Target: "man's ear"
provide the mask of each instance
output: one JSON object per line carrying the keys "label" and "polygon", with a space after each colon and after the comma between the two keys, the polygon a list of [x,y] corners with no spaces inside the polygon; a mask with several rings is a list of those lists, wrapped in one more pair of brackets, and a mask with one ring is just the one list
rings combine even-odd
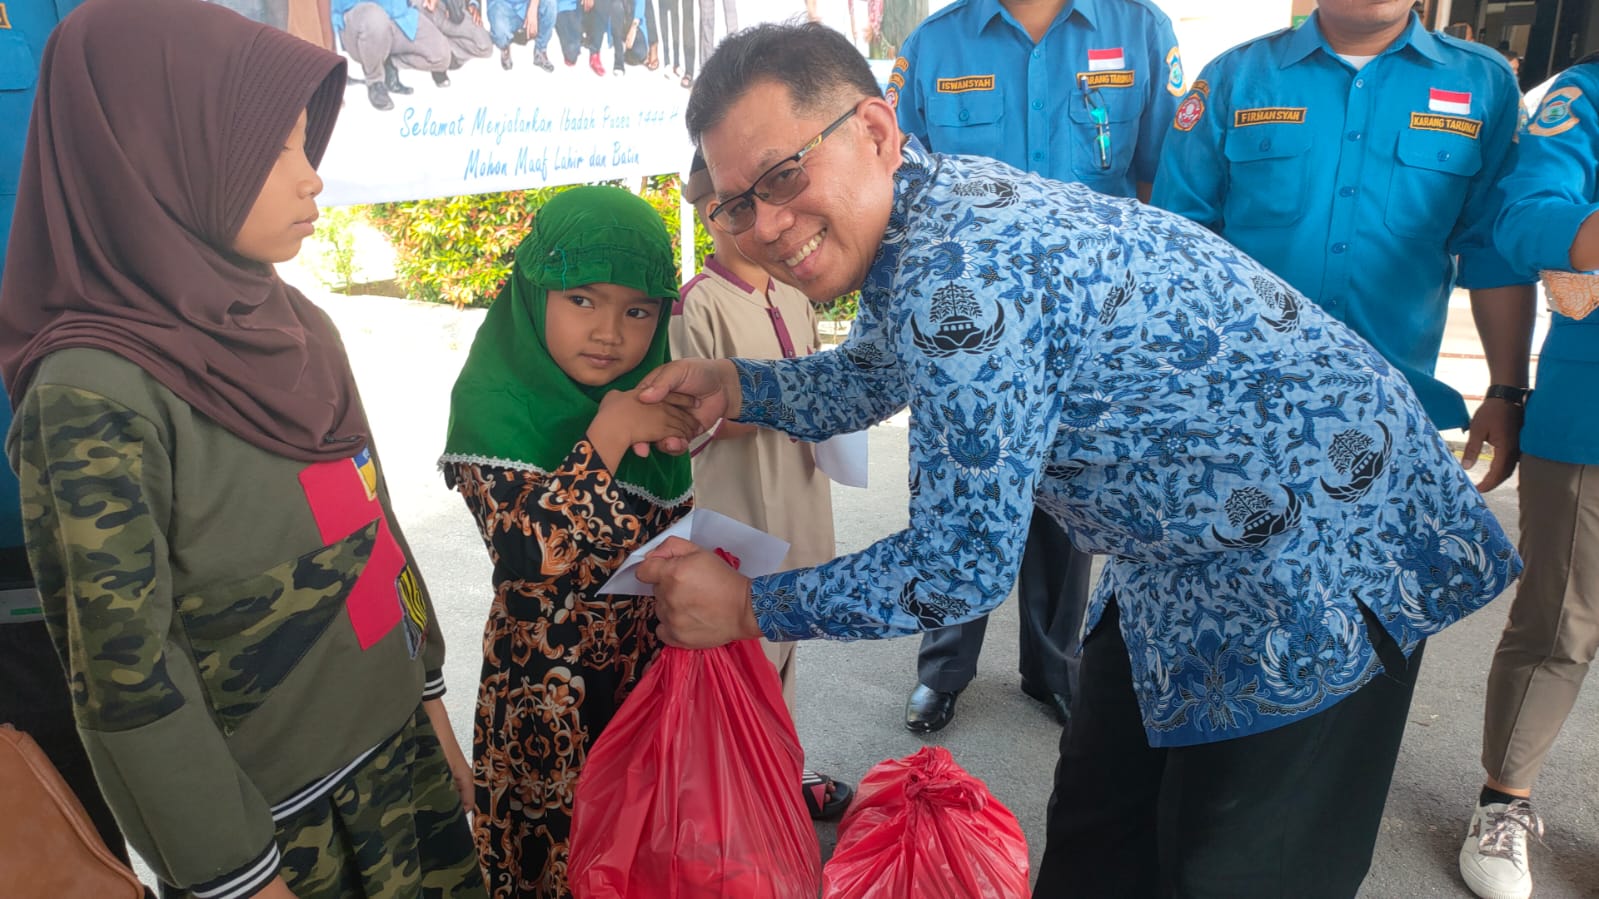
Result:
{"label": "man's ear", "polygon": [[901,156],[901,148],[903,144],[903,135],[898,125],[897,116],[892,106],[883,97],[874,97],[862,101],[857,115],[866,126],[866,131],[875,151],[875,156],[881,159],[892,160],[896,169]]}

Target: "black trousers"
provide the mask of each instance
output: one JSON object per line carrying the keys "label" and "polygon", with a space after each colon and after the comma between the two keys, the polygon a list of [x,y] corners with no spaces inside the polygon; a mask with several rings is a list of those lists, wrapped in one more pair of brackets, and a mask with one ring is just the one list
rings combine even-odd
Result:
{"label": "black trousers", "polygon": [[1114,603],[1083,645],[1081,684],[1062,743],[1048,815],[1047,843],[1033,899],[1076,897],[1214,897],[1218,899],[1347,899],[1355,894],[1368,870],[1424,647],[1419,645],[1408,660],[1369,614],[1366,627],[1388,669],[1352,695],[1313,716],[1267,732],[1212,744],[1166,749],[1148,746]]}
{"label": "black trousers", "polygon": [[[1020,673],[1024,688],[1034,693],[1053,693],[1072,697],[1080,632],[1089,597],[1092,556],[1077,550],[1059,525],[1044,511],[1034,508],[1017,584],[1020,619]],[[945,693],[963,690],[975,675],[987,625],[987,616],[966,623],[925,632],[918,658],[918,682]]]}

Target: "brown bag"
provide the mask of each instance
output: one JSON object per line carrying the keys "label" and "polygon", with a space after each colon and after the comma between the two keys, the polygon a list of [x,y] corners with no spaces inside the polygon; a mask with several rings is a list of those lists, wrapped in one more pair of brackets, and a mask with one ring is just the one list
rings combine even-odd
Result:
{"label": "brown bag", "polygon": [[0,883],[6,896],[70,899],[143,899],[145,889],[133,873],[109,852],[74,793],[32,737],[8,725],[0,725],[0,830]]}

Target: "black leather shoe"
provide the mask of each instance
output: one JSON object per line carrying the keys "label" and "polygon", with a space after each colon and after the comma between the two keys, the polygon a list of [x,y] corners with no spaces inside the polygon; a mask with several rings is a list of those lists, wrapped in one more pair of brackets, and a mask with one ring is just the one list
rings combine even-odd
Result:
{"label": "black leather shoe", "polygon": [[1021,687],[1023,693],[1050,708],[1057,723],[1064,726],[1070,718],[1070,699],[1062,694],[1050,692],[1036,688],[1024,682]]}
{"label": "black leather shoe", "polygon": [[446,87],[450,86],[451,82],[447,72],[435,72],[431,74],[432,79],[436,86],[441,87]]}
{"label": "black leather shoe", "polygon": [[905,725],[908,730],[914,733],[929,733],[937,731],[948,725],[953,717],[958,692],[940,692],[919,684],[910,696],[906,705]]}
{"label": "black leather shoe", "polygon": [[391,94],[407,95],[412,94],[415,90],[400,83],[398,69],[392,61],[385,59],[384,64],[385,77],[384,82],[385,87]]}
{"label": "black leather shoe", "polygon": [[394,105],[387,90],[381,82],[371,82],[367,84],[368,95],[372,106],[379,110],[392,110]]}

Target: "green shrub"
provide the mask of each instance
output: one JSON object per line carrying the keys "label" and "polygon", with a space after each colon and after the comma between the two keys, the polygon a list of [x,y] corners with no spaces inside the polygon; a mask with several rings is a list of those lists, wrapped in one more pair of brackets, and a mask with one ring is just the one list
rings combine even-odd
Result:
{"label": "green shrub", "polygon": [[348,293],[355,282],[356,270],[356,238],[355,225],[360,221],[362,214],[360,207],[338,207],[325,210],[321,215],[317,233],[321,251],[317,274],[328,288]]}
{"label": "green shrub", "polygon": [[[497,296],[511,270],[515,249],[528,233],[539,208],[553,196],[571,187],[564,186],[525,191],[494,193],[380,204],[368,208],[367,217],[390,241],[396,252],[396,279],[409,296],[432,302],[448,302],[458,307],[487,305]],[[679,245],[680,195],[677,175],[646,178],[640,195],[663,217],[676,254]],[[697,261],[710,253],[711,240],[702,225],[695,223]]]}

